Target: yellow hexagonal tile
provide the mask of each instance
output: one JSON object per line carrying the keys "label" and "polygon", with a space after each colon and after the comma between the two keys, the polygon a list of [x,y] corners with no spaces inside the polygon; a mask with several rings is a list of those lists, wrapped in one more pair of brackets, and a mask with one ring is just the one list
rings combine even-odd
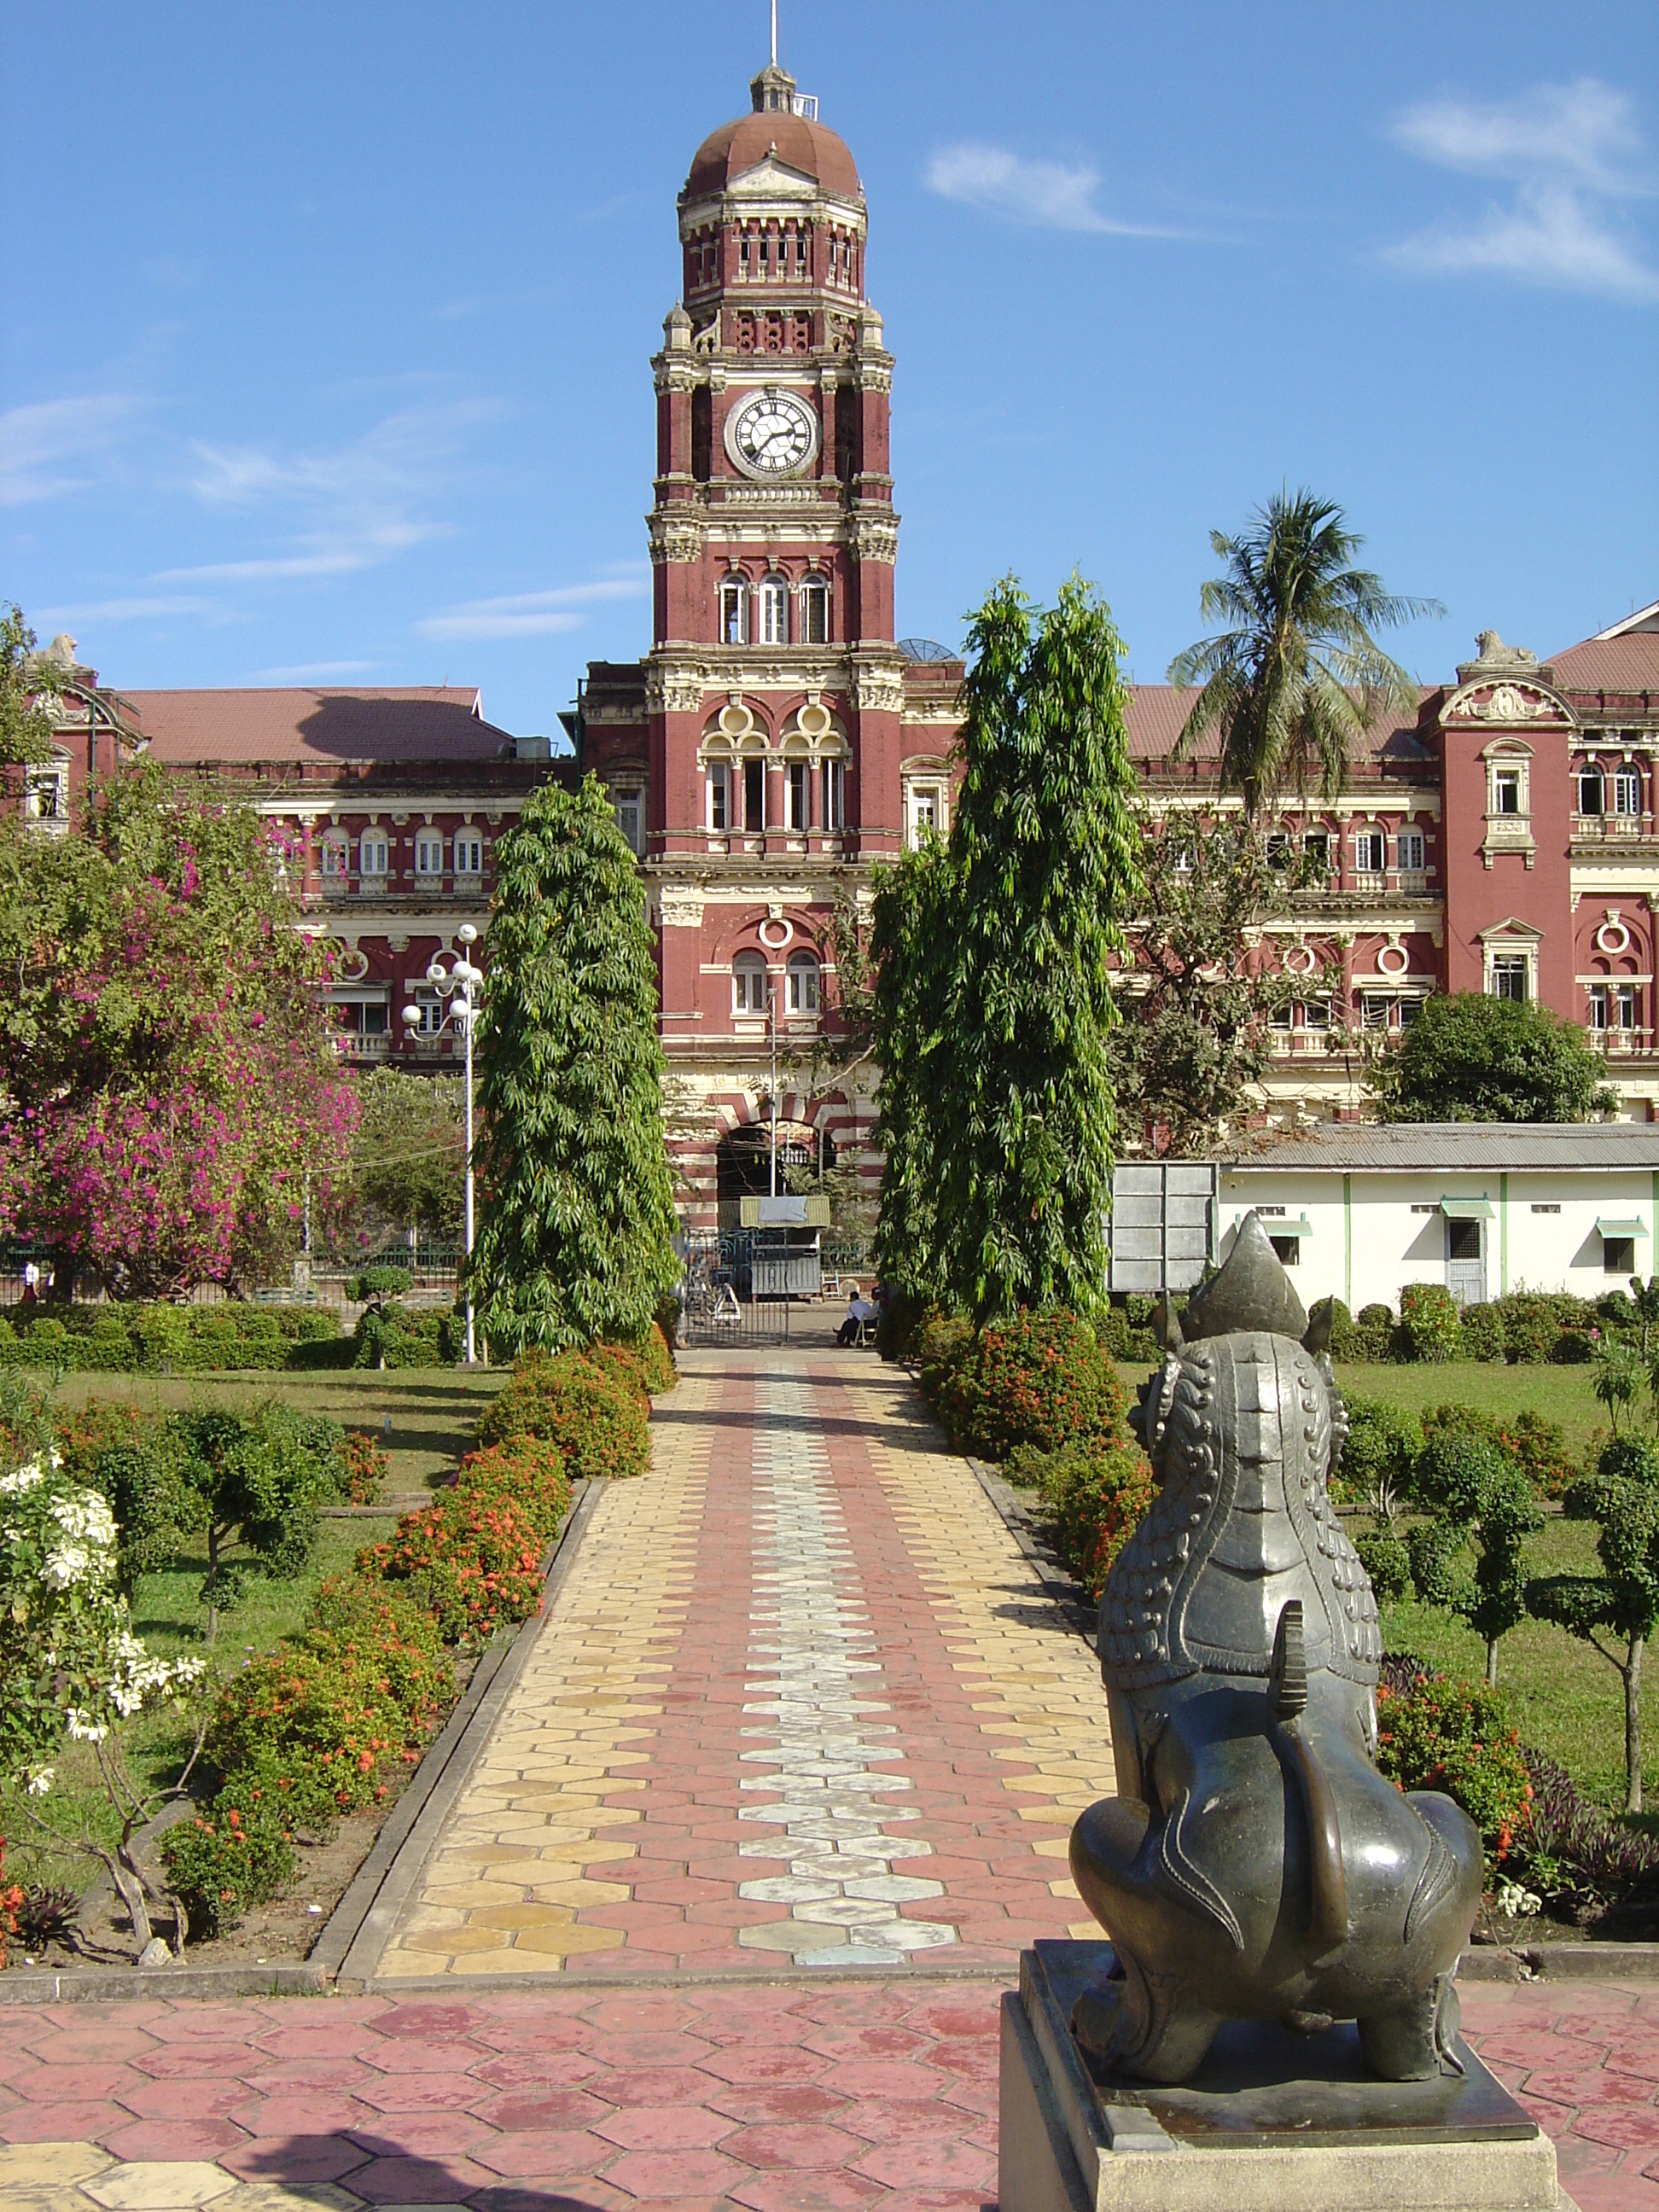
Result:
{"label": "yellow hexagonal tile", "polygon": [[44,2186],[61,2183],[72,2185],[112,2165],[111,2155],[95,2144],[75,2139],[19,2144],[0,2144],[0,2189],[9,2192],[13,2185]]}
{"label": "yellow hexagonal tile", "polygon": [[520,1934],[514,1946],[514,1956],[521,1952],[556,1951],[566,1956],[621,1948],[624,1941],[623,1931],[573,1923],[561,1929],[530,1929]]}
{"label": "yellow hexagonal tile", "polygon": [[118,2163],[82,2184],[85,2193],[108,2212],[195,2212],[195,2209],[210,2204],[236,2186],[235,2178],[217,2165],[205,2160],[138,2161]]}
{"label": "yellow hexagonal tile", "polygon": [[472,1926],[508,1931],[557,1927],[567,1928],[574,1917],[570,1904],[551,1899],[490,1908],[475,1916]]}

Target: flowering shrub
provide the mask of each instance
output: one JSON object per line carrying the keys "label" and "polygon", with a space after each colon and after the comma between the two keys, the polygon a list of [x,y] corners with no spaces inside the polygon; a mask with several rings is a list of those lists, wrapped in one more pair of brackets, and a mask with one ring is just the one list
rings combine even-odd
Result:
{"label": "flowering shrub", "polygon": [[1047,1521],[1061,1559],[1097,1600],[1119,1553],[1152,1504],[1156,1492],[1152,1469],[1143,1452],[1126,1439],[1072,1443],[1043,1458],[1038,1474]]}
{"label": "flowering shrub", "polygon": [[6,1966],[9,1939],[18,1933],[18,1912],[24,1901],[21,1886],[4,1882],[4,1856],[5,1839],[0,1836],[0,1970]]}
{"label": "flowering shrub", "polygon": [[676,1386],[678,1377],[672,1354],[661,1329],[654,1322],[647,1336],[635,1342],[596,1343],[582,1355],[602,1371],[621,1376],[640,1389],[646,1398],[670,1391]]}
{"label": "flowering shrub", "polygon": [[381,1486],[390,1471],[390,1457],[366,1431],[346,1431],[343,1448],[346,1494],[354,1504],[371,1504],[379,1497]]}
{"label": "flowering shrub", "polygon": [[519,1359],[513,1379],[486,1413],[478,1429],[478,1443],[484,1447],[534,1436],[561,1448],[571,1480],[643,1475],[649,1466],[647,1407],[640,1392],[599,1371],[580,1355],[568,1352],[551,1357],[532,1351]]}
{"label": "flowering shrub", "polygon": [[208,1732],[205,1753],[232,1790],[255,1783],[292,1804],[295,1818],[312,1820],[373,1802],[384,1795],[398,1765],[412,1760],[432,1727],[452,1674],[435,1623],[424,1609],[400,1591],[345,1577],[323,1585],[304,1631],[252,1661],[221,1691]]}
{"label": "flowering shrub", "polygon": [[524,1514],[544,1547],[553,1538],[570,1505],[571,1493],[562,1454],[556,1446],[536,1437],[525,1437],[470,1454],[463,1462],[449,1497],[465,1494],[475,1498],[511,1504]]}
{"label": "flowering shrub", "polygon": [[1121,1430],[1126,1394],[1113,1366],[1086,1326],[1069,1313],[1023,1311],[1004,1324],[988,1326],[964,1344],[939,1392],[939,1411],[961,1449],[1000,1462],[1016,1445],[1027,1443],[1051,1452],[1071,1442],[1108,1437]]}
{"label": "flowering shrub", "polygon": [[1457,1304],[1444,1285],[1437,1283],[1414,1283],[1403,1285],[1401,1295],[1401,1326],[1413,1360],[1443,1362],[1456,1358],[1462,1347],[1462,1327]]}
{"label": "flowering shrub", "polygon": [[458,1489],[433,1506],[403,1517],[392,1538],[359,1554],[358,1569],[406,1586],[410,1598],[433,1615],[446,1642],[481,1643],[502,1625],[521,1621],[537,1611],[540,1601],[542,1546],[534,1524],[520,1508],[500,1498]]}
{"label": "flowering shrub", "polygon": [[284,1824],[282,1809],[270,1805],[257,1785],[252,1790],[222,1790],[210,1810],[168,1832],[160,1848],[172,1882],[186,1905],[193,1930],[206,1936],[219,1936],[234,1925],[247,1910],[270,1901],[292,1878],[295,1866],[290,1828]]}
{"label": "flowering shrub", "polygon": [[1502,1863],[1531,1825],[1534,1789],[1524,1752],[1500,1693],[1487,1686],[1419,1674],[1403,1689],[1378,1685],[1378,1767],[1403,1790],[1439,1790],[1460,1804],[1482,1832],[1490,1870]]}

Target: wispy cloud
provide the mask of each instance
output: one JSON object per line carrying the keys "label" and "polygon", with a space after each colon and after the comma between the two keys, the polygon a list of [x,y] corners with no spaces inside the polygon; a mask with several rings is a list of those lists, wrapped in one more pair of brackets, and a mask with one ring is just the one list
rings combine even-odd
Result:
{"label": "wispy cloud", "polygon": [[379,665],[375,661],[344,659],[261,669],[252,672],[242,680],[250,684],[301,685],[337,681],[347,678],[371,674]]}
{"label": "wispy cloud", "polygon": [[418,620],[412,626],[415,634],[437,641],[495,640],[567,632],[581,627],[593,605],[641,597],[648,587],[648,571],[542,591],[469,602]]}
{"label": "wispy cloud", "polygon": [[0,415],[0,506],[19,505],[52,498],[84,488],[92,479],[92,465],[108,452],[140,403],[126,395],[105,393],[23,404]]}
{"label": "wispy cloud", "polygon": [[1389,248],[1387,258],[1398,266],[1429,274],[1490,273],[1536,285],[1636,301],[1659,301],[1659,278],[1630,222],[1630,204],[1654,198],[1656,187],[1628,96],[1592,77],[1537,87],[1509,100],[1484,101],[1445,95],[1418,102],[1394,117],[1389,134],[1404,150],[1443,169],[1502,181],[1513,188],[1504,199],[1488,202],[1477,216],[1435,226]]}
{"label": "wispy cloud", "polygon": [[1182,234],[1123,221],[1109,214],[1097,204],[1102,176],[1093,166],[1026,159],[1004,148],[966,142],[940,149],[931,156],[927,173],[927,187],[937,195],[1023,224],[1065,231],[1141,237],[1173,237]]}
{"label": "wispy cloud", "polygon": [[126,597],[40,610],[33,618],[38,629],[55,625],[153,620],[173,617],[196,616],[212,611],[212,602],[204,597],[151,595]]}
{"label": "wispy cloud", "polygon": [[269,549],[164,572],[158,580],[230,583],[319,580],[362,571],[447,532],[449,526],[430,510],[440,490],[453,477],[464,439],[473,428],[500,415],[494,401],[470,401],[400,410],[345,447],[285,453],[261,447],[195,444],[186,473],[187,490],[207,508],[264,517]]}

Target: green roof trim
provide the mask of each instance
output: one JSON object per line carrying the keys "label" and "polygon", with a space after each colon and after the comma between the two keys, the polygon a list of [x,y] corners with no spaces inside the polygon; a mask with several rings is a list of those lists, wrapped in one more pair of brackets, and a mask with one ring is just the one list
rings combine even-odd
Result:
{"label": "green roof trim", "polygon": [[1475,1198],[1443,1197],[1439,1203],[1440,1211],[1446,1218],[1455,1220],[1485,1220],[1494,1218],[1494,1210],[1490,1201],[1483,1196]]}
{"label": "green roof trim", "polygon": [[1639,1218],[1621,1219],[1604,1218],[1597,1220],[1596,1228],[1602,1237],[1624,1239],[1647,1236],[1648,1232],[1644,1223]]}

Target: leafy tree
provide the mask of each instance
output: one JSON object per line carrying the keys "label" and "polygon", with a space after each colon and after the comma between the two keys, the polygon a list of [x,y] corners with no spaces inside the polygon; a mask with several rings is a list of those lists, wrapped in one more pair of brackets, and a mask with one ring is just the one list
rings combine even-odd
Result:
{"label": "leafy tree", "polygon": [[416,1076],[386,1066],[374,1068],[359,1085],[360,1116],[352,1146],[350,1204],[374,1229],[415,1227],[429,1235],[454,1239],[460,1231],[465,1167],[465,1085],[460,1078]]}
{"label": "leafy tree", "polygon": [[1108,1063],[1120,1116],[1158,1130],[1160,1147],[1178,1157],[1204,1156],[1218,1144],[1225,1123],[1235,1122],[1273,1059],[1272,1015],[1328,988],[1328,963],[1295,976],[1273,966],[1261,945],[1261,925],[1308,877],[1309,863],[1270,853],[1253,828],[1217,823],[1199,814],[1173,810],[1159,819],[1142,817],[1141,872],[1145,888],[1132,933],[1135,958],[1118,992],[1123,1019],[1109,1039]]}
{"label": "leafy tree", "polygon": [[971,622],[959,741],[964,773],[947,851],[919,854],[878,902],[877,951],[911,964],[876,988],[877,1024],[884,1055],[883,1118],[900,1160],[884,1188],[883,1260],[908,1226],[924,1239],[912,1266],[981,1322],[1022,1306],[1061,1305],[1088,1312],[1102,1297],[1115,1118],[1105,1039],[1116,1018],[1107,965],[1138,889],[1138,848],[1124,722],[1118,633],[1093,587],[1073,577],[1043,613],[1010,577],[996,586]]}
{"label": "leafy tree", "polygon": [[1526,1587],[1527,1610],[1535,1617],[1555,1623],[1592,1647],[1616,1670],[1624,1686],[1627,1813],[1644,1809],[1640,1706],[1642,1668],[1646,1645],[1659,1620],[1659,1475],[1652,1452],[1607,1452],[1597,1474],[1569,1488],[1565,1503],[1568,1517],[1599,1522],[1597,1549],[1604,1570],[1600,1577],[1562,1575],[1532,1580]]}
{"label": "leafy tree", "polygon": [[52,719],[41,701],[57,694],[62,676],[52,662],[36,657],[36,637],[16,604],[0,603],[0,763],[25,763],[46,759],[51,752]]}
{"label": "leafy tree", "polygon": [[882,1073],[878,1094],[879,1120],[875,1137],[882,1150],[883,1167],[877,1234],[877,1261],[884,1281],[920,1305],[946,1302],[949,1293],[936,1207],[944,1148],[950,1139],[936,1110],[948,1043],[943,1018],[948,968],[948,939],[956,896],[956,875],[944,845],[933,836],[878,877],[872,915],[872,1024]]}
{"label": "leafy tree", "polygon": [[[1428,1435],[1415,1468],[1415,1486],[1420,1498],[1435,1510],[1435,1517],[1414,1528],[1407,1542],[1411,1575],[1419,1596],[1464,1620],[1486,1643],[1486,1681],[1498,1682],[1498,1643],[1528,1611],[1523,1543],[1542,1526],[1542,1516],[1532,1485],[1499,1445],[1469,1430],[1445,1428]],[[1473,1548],[1473,1571],[1463,1565],[1462,1554]]]}
{"label": "leafy tree", "polygon": [[656,955],[636,866],[598,780],[590,775],[575,793],[549,784],[536,793],[500,847],[479,1044],[484,1133],[477,1152],[486,1191],[473,1273],[486,1333],[516,1352],[529,1345],[562,1350],[605,1337],[642,1337],[678,1276],[671,1182],[662,1125],[662,1057],[657,1030]]}
{"label": "leafy tree", "polygon": [[0,1234],[55,1248],[60,1293],[82,1265],[129,1297],[168,1297],[204,1280],[229,1284],[267,1279],[295,1248],[307,1172],[325,1189],[343,1164],[356,1103],[317,991],[325,957],[295,928],[279,853],[252,810],[196,796],[155,768],[125,775],[106,793],[82,835],[46,838],[13,815],[0,819]]}
{"label": "leafy tree", "polygon": [[1606,1081],[1603,1060],[1575,1024],[1535,1002],[1516,1002],[1471,992],[1432,996],[1425,1002],[1415,1021],[1379,1065],[1374,1080],[1381,1118],[1390,1122],[1448,1121],[1560,1122],[1584,1121],[1613,1111],[1617,1096]]}
{"label": "leafy tree", "polygon": [[1274,495],[1237,538],[1212,531],[1210,543],[1227,570],[1202,586],[1200,605],[1206,621],[1230,626],[1179,653],[1168,670],[1171,684],[1201,687],[1175,747],[1176,758],[1186,757],[1211,729],[1220,734],[1220,787],[1241,792],[1247,818],[1254,818],[1263,799],[1292,781],[1301,788],[1316,766],[1327,795],[1334,798],[1343,785],[1349,754],[1379,711],[1415,709],[1417,688],[1404,669],[1381,651],[1372,630],[1443,611],[1437,602],[1389,595],[1376,575],[1352,565],[1363,541],[1346,528],[1340,507],[1302,489]]}

